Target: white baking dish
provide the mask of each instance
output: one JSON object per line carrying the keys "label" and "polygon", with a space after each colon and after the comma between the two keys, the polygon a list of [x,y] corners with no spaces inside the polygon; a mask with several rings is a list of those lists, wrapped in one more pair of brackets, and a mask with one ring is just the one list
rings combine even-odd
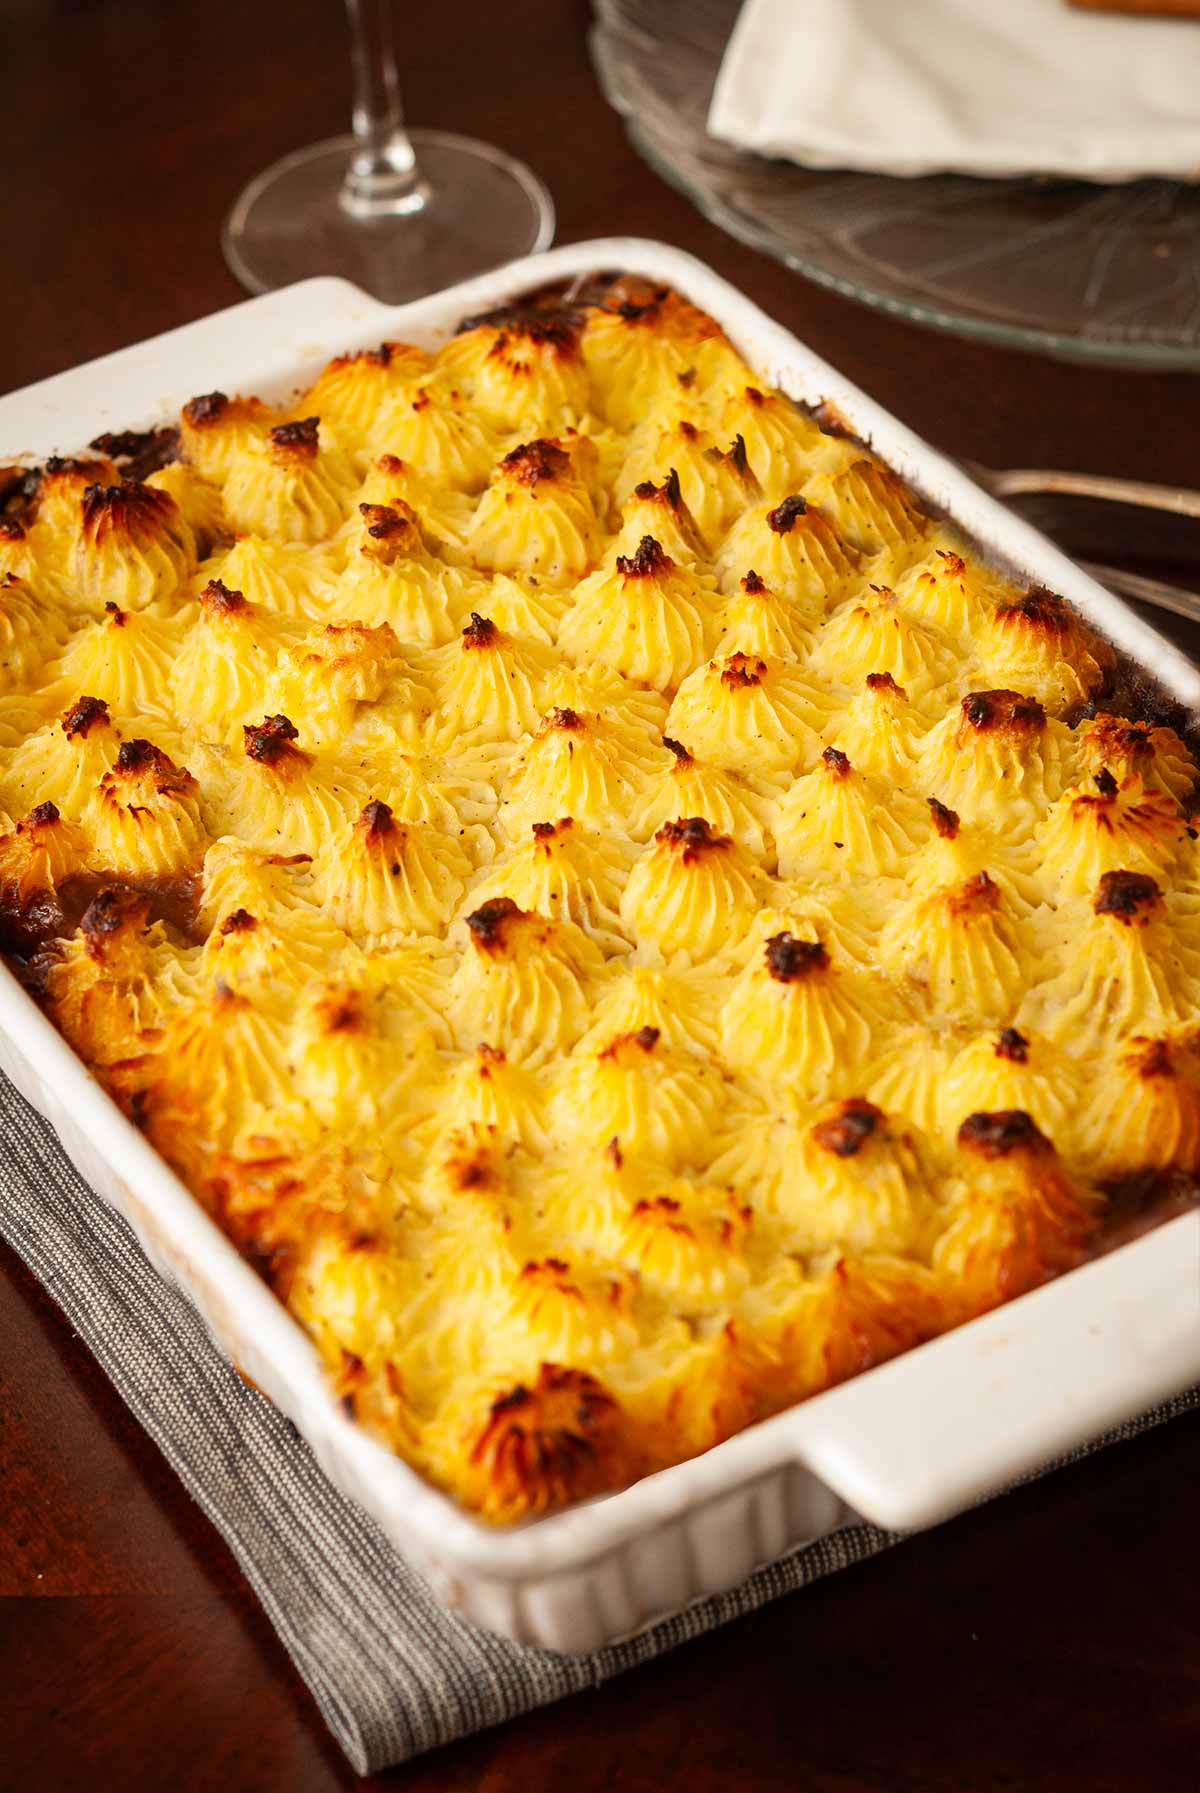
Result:
{"label": "white baking dish", "polygon": [[[79,1171],[130,1221],[153,1261],[190,1294],[222,1348],[294,1421],[335,1483],[364,1506],[448,1604],[502,1635],[559,1650],[591,1650],[703,1596],[734,1586],[759,1565],[857,1516],[894,1529],[928,1527],[1102,1430],[1200,1380],[1200,1213],[1189,1214],[1045,1288],[625,1490],[507,1532],[482,1527],[355,1427],[332,1396],[308,1338],[104,1092],[6,969],[0,969],[0,1066],[55,1127]],[[332,354],[395,335],[433,344],[464,316],[498,304],[537,283],[597,268],[622,268],[673,283],[718,319],[751,363],[800,400],[828,399],[905,476],[958,520],[996,558],[1063,593],[1185,705],[1200,710],[1200,671],[1124,606],[702,264],[665,244],[606,238],[543,254],[399,310],[383,307],[340,280],[316,279],[250,302],[0,399],[0,455],[73,453],[101,431],[159,424],[196,392],[217,388],[279,396],[309,379]]]}

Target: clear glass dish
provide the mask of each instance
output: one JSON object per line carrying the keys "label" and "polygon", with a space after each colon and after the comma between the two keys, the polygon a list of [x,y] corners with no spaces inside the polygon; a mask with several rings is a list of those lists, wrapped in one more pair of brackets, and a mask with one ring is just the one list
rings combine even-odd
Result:
{"label": "clear glass dish", "polygon": [[738,150],[707,135],[710,94],[741,0],[597,0],[591,50],[604,91],[647,161],[730,234],[848,297],[934,328],[1065,358],[1133,367],[1200,370],[1200,187],[1160,179],[1108,186],[1056,179],[978,179],[952,175],[912,178],[820,171]]}

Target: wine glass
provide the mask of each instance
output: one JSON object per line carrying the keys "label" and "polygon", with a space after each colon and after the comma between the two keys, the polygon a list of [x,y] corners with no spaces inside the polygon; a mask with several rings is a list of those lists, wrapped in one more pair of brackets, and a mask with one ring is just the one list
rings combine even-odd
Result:
{"label": "wine glass", "polygon": [[391,26],[391,0],[346,0],[350,28],[353,75],[353,134],[320,142],[285,156],[255,178],[240,194],[225,223],[222,243],[229,267],[245,287],[258,294],[313,275],[342,275],[384,302],[400,303],[440,289],[509,260],[547,247],[554,234],[554,207],[546,187],[527,167],[494,147],[463,136],[433,130],[404,130]]}

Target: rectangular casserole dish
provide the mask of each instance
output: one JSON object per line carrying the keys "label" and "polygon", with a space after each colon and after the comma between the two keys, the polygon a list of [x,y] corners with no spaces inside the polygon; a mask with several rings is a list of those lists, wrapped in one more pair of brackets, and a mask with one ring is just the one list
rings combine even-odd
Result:
{"label": "rectangular casserole dish", "polygon": [[[1200,1212],[1191,1212],[1044,1288],[622,1491],[506,1532],[480,1525],[359,1429],[341,1410],[307,1337],[138,1132],[128,1123],[6,968],[0,968],[0,1067],[55,1127],[79,1171],[129,1220],[155,1264],[191,1296],[221,1348],[294,1420],[334,1482],[366,1509],[447,1604],[504,1636],[567,1652],[600,1647],[698,1598],[737,1585],[756,1567],[857,1517],[901,1530],[931,1525],[1112,1425],[1200,1380]],[[673,285],[714,317],[749,361],[799,401],[827,401],[928,499],[974,537],[984,553],[1020,576],[1059,591],[1178,702],[1200,711],[1200,671],[1029,528],[701,264],[664,244],[607,238],[549,252],[399,310],[381,306],[339,280],[317,279],[234,308],[0,400],[0,435],[8,453],[70,453],[103,431],[160,424],[193,392],[215,386],[281,398],[311,378],[331,355],[399,335],[432,347],[467,316],[501,304],[536,285],[603,268],[625,269]]]}

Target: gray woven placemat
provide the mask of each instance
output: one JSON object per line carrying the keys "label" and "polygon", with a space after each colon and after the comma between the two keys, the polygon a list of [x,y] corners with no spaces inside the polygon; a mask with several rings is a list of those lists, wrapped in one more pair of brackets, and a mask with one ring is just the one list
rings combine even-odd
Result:
{"label": "gray woven placemat", "polygon": [[[0,1233],[42,1282],[192,1495],[226,1540],[347,1757],[360,1774],[381,1769],[604,1680],[795,1589],[890,1546],[898,1537],[865,1525],[848,1528],[790,1554],[729,1594],[700,1602],[631,1641],[584,1656],[562,1656],[504,1642],[445,1612],[362,1511],[333,1488],[290,1422],[234,1372],[183,1295],[159,1278],[121,1218],[81,1180],[49,1127],[0,1075]],[[1093,1450],[1200,1404],[1200,1389],[1167,1403],[1098,1440]]]}

